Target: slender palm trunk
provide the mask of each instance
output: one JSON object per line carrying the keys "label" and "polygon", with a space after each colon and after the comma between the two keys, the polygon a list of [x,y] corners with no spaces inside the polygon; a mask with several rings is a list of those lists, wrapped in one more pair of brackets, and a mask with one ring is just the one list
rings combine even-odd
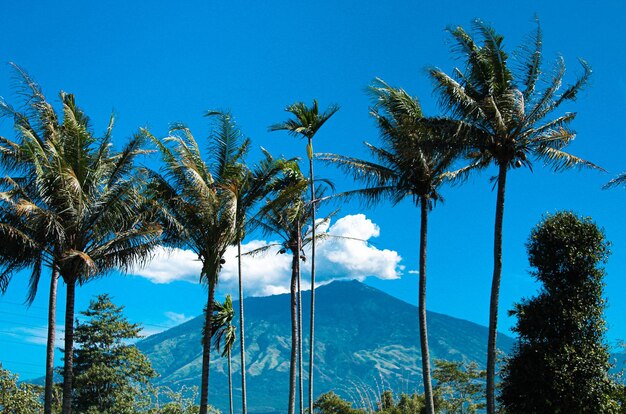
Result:
{"label": "slender palm trunk", "polygon": [[71,405],[72,399],[72,392],[73,388],[72,384],[73,376],[73,345],[74,323],[75,288],[76,284],[75,279],[65,283],[67,283],[65,322],[64,353],[64,374],[62,408],[62,414],[71,414],[72,409]]}
{"label": "slender palm trunk", "polygon": [[[302,272],[298,271],[297,280],[297,296],[298,328],[298,370],[299,404],[300,414],[304,414],[303,385],[303,358],[302,351],[303,347],[302,340],[303,335],[302,332],[302,306],[301,283],[301,273]],[[298,248],[301,252],[301,242]]]}
{"label": "slender palm trunk", "polygon": [[242,276],[242,264],[241,241],[238,241],[238,269],[239,289],[239,293],[240,329],[240,350],[241,370],[242,392],[242,410],[243,414],[247,414],[246,385],[245,339],[244,322],[244,306]]}
{"label": "slender palm trunk", "polygon": [[315,278],[316,232],[316,215],[315,194],[314,183],[313,152],[313,146],[312,139],[310,136],[308,140],[309,150],[310,184],[311,194],[312,212],[311,216],[312,228],[311,253],[311,302],[310,325],[310,342],[309,365],[309,399],[308,404],[309,413],[313,413],[313,394],[314,372],[314,338],[315,304]]}
{"label": "slender palm trunk", "polygon": [[291,348],[290,365],[288,414],[295,414],[296,377],[297,363],[298,339],[298,329],[297,306],[297,283],[298,275],[300,270],[299,265],[299,260],[300,252],[295,250],[292,253],[292,272],[290,288],[290,297],[291,301],[290,305],[291,321]]}
{"label": "slender palm trunk", "polygon": [[204,333],[202,367],[201,382],[200,414],[207,414],[208,406],[209,376],[210,352],[210,346],[212,327],[212,319],[214,298],[215,288],[214,283],[209,282],[209,288],[208,299],[206,309]]}
{"label": "slender palm trunk", "polygon": [[420,201],[421,207],[420,248],[419,271],[419,317],[420,339],[424,390],[425,394],[426,414],[434,414],[434,408],[432,388],[430,360],[428,341],[427,326],[426,301],[426,281],[427,237],[428,215],[428,201],[427,197],[421,197]]}
{"label": "slender palm trunk", "polygon": [[229,391],[229,400],[230,406],[229,404],[230,410],[230,414],[233,414],[233,391],[232,378],[231,357],[231,352],[229,349],[228,354],[228,371]]}
{"label": "slender palm trunk", "polygon": [[46,352],[46,371],[45,382],[44,405],[44,414],[52,414],[52,403],[54,383],[54,356],[55,352],[54,348],[56,325],[56,303],[57,295],[58,273],[57,267],[53,265],[52,270],[49,296],[48,319],[47,345]]}
{"label": "slender palm trunk", "polygon": [[494,231],[494,265],[490,303],[490,313],[488,337],[487,372],[487,382],[486,386],[487,394],[487,414],[495,414],[495,375],[497,351],[496,343],[497,337],[498,306],[502,267],[502,235],[505,195],[505,190],[507,169],[505,165],[500,165],[499,169],[497,194],[496,213]]}

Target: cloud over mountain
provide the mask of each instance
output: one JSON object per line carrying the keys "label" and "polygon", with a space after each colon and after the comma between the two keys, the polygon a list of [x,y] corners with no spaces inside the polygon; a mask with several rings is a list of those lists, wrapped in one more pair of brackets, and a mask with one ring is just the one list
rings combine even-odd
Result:
{"label": "cloud over mountain", "polygon": [[[374,276],[384,279],[395,279],[401,276],[404,267],[400,263],[402,259],[396,251],[377,248],[369,243],[370,239],[380,236],[380,228],[363,214],[345,216],[320,228],[318,232],[329,236],[317,243],[317,281],[321,284],[348,277],[352,279],[362,280],[369,276]],[[246,295],[263,296],[287,292],[291,275],[291,256],[287,254],[279,254],[280,247],[276,241],[266,240],[252,240],[241,245],[243,253],[263,247],[270,246],[265,253],[252,256],[243,256],[242,265]],[[131,274],[147,278],[155,283],[169,283],[175,281],[197,282],[201,271],[201,263],[193,252],[184,249],[159,247],[151,261],[144,266],[133,269]],[[237,272],[236,247],[230,247],[225,254],[225,262],[220,275],[220,288],[226,291],[235,291],[237,286]],[[310,269],[308,262],[302,267],[303,281],[303,288],[309,288],[308,278]],[[310,257],[310,248],[304,252]]]}

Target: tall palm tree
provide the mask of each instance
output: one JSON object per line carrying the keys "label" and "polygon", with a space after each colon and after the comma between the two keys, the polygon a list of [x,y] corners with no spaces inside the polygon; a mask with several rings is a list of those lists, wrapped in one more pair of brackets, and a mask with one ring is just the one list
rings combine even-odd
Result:
{"label": "tall palm tree", "polygon": [[[48,263],[51,269],[49,296],[44,403],[44,414],[52,414],[52,402],[55,334],[56,320],[56,305],[58,274],[58,268],[52,263],[51,256],[47,253],[54,244],[47,236],[45,228],[30,228],[25,220],[9,208],[5,208],[0,219],[0,235],[3,240],[11,240],[0,248],[0,265],[3,271],[0,275],[0,290],[4,293],[11,275],[22,269],[32,268],[28,296],[26,302],[28,306],[33,303],[37,293],[43,265]],[[54,135],[59,133],[61,129],[56,113],[47,101],[40,88],[28,74],[18,66],[11,63],[20,80],[20,89],[27,109],[23,112],[19,112],[6,102],[0,99],[0,116],[11,117],[20,136],[28,135],[38,140],[42,146]],[[15,142],[0,136],[0,163],[10,176],[4,177],[0,190],[4,192],[3,197],[14,198],[15,190],[20,188],[31,193],[30,198],[40,198],[31,194],[42,190],[36,180],[37,174],[31,170],[38,164],[36,158],[38,154],[32,151],[25,141]]]}
{"label": "tall palm tree", "polygon": [[47,251],[65,283],[67,291],[65,318],[65,334],[62,413],[67,414],[71,413],[73,337],[75,290],[76,286],[105,275],[115,269],[125,270],[147,257],[161,234],[160,227],[152,224],[147,204],[134,180],[134,159],[145,151],[141,150],[142,139],[140,135],[135,135],[121,153],[111,150],[110,129],[103,139],[96,139],[90,131],[88,118],[76,105],[73,95],[61,93],[61,100],[63,107],[63,119],[61,131],[45,142],[31,135],[24,135],[25,145],[36,154],[35,179],[41,191],[31,193],[25,187],[14,187],[15,198],[5,199],[16,213],[21,215],[31,228],[46,228],[54,245]]}
{"label": "tall palm tree", "polygon": [[[313,229],[307,224],[313,213],[313,205],[305,199],[309,184],[308,179],[304,176],[295,160],[283,161],[283,169],[280,177],[271,183],[272,197],[253,219],[253,225],[261,230],[268,236],[278,235],[282,241],[277,245],[271,244],[247,253],[254,254],[264,252],[275,246],[280,246],[279,254],[291,253],[292,257],[290,292],[291,306],[291,344],[288,413],[293,414],[295,410],[296,380],[296,368],[301,366],[297,361],[301,355],[301,324],[298,317],[301,301],[298,289],[300,282],[300,261],[305,261],[304,246],[312,243],[312,237]],[[317,187],[317,197],[321,199],[323,187]],[[328,221],[328,217],[315,225],[318,227]],[[301,379],[301,370],[299,374]]]}
{"label": "tall palm tree", "polygon": [[[549,80],[542,76],[542,37],[539,25],[530,44],[523,45],[516,53],[512,63],[503,46],[503,38],[493,28],[479,20],[474,20],[473,25],[475,36],[460,27],[448,29],[456,44],[456,51],[463,64],[462,68],[455,68],[452,77],[438,68],[429,68],[429,73],[439,94],[442,106],[468,130],[472,138],[467,144],[471,149],[467,154],[473,163],[457,175],[460,179],[473,168],[482,168],[493,164],[497,169],[497,192],[494,234],[494,262],[490,306],[487,371],[487,413],[495,414],[495,376],[498,305],[502,266],[502,232],[507,172],[511,169],[522,167],[532,168],[531,156],[559,171],[575,166],[597,167],[582,159],[567,153],[564,149],[576,135],[570,126],[577,113],[553,114],[563,103],[575,100],[591,75],[591,69],[585,61],[580,60],[584,72],[572,85],[562,88],[565,71],[565,62],[558,57]],[[538,89],[541,84],[547,85],[543,90]]]}
{"label": "tall palm tree", "polygon": [[[239,163],[239,174],[235,174],[229,187],[236,197],[236,235],[238,270],[239,306],[240,322],[239,320],[240,337],[241,378],[242,384],[242,413],[246,414],[247,410],[246,385],[246,374],[244,325],[244,306],[242,268],[242,252],[241,245],[249,225],[248,215],[257,203],[271,191],[271,183],[282,169],[282,162],[276,160],[266,151],[262,148],[265,158],[253,167],[249,168],[243,163]],[[240,134],[236,129],[233,133]]]}
{"label": "tall palm tree", "polygon": [[340,195],[344,197],[358,196],[370,205],[385,199],[390,200],[394,205],[407,198],[420,207],[421,217],[420,226],[419,265],[419,320],[423,378],[427,413],[434,414],[431,373],[427,330],[426,309],[426,270],[428,214],[436,202],[442,200],[439,190],[450,174],[449,170],[460,155],[463,146],[459,145],[454,122],[450,120],[424,117],[419,102],[402,89],[392,87],[379,79],[369,88],[376,102],[370,113],[376,119],[383,144],[379,147],[365,143],[377,162],[372,162],[351,157],[332,154],[319,154],[317,158],[341,168],[357,180],[365,183],[365,188],[346,192]]}
{"label": "tall palm tree", "polygon": [[314,322],[315,300],[315,241],[316,237],[315,232],[316,222],[315,207],[315,196],[313,158],[313,139],[318,130],[322,127],[327,120],[339,110],[339,106],[335,105],[331,105],[325,112],[320,113],[317,100],[314,100],[311,108],[302,102],[298,102],[287,107],[286,111],[292,114],[293,118],[287,120],[287,121],[270,126],[270,131],[286,131],[292,135],[305,138],[307,141],[307,153],[310,171],[309,178],[310,192],[311,202],[313,206],[311,220],[312,233],[311,254],[311,302],[310,325],[309,380],[309,397],[308,406],[309,412],[313,412],[314,350]]}
{"label": "tall palm tree", "polygon": [[212,323],[212,334],[214,341],[214,346],[217,352],[221,352],[222,356],[227,357],[228,369],[230,414],[233,414],[233,396],[231,358],[231,354],[236,338],[236,327],[233,323],[234,313],[231,296],[226,294],[224,304],[217,301],[214,304],[214,313]]}
{"label": "tall palm tree", "polygon": [[[200,282],[208,285],[208,294],[204,327],[205,332],[209,331],[212,325],[214,297],[226,249],[235,243],[237,238],[236,211],[237,196],[231,189],[232,182],[240,173],[241,169],[238,163],[250,143],[247,139],[241,143],[239,135],[230,133],[232,120],[226,113],[211,113],[211,117],[217,120],[209,138],[211,158],[205,162],[195,139],[188,128],[183,125],[174,125],[168,138],[161,142],[146,131],[161,153],[164,163],[161,172],[148,171],[150,178],[148,192],[159,207],[157,215],[164,229],[164,241],[166,245],[188,248],[197,254],[202,266]],[[206,414],[208,406],[209,368],[210,358],[210,337],[206,336],[203,345],[203,352],[201,382],[200,414]]]}

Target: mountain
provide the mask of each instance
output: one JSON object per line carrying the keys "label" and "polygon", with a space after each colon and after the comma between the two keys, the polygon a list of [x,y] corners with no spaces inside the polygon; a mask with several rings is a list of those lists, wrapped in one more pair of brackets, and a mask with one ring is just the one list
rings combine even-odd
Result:
{"label": "mountain", "polygon": [[[341,281],[322,286],[316,292],[315,395],[332,390],[351,400],[355,395],[355,389],[371,398],[381,389],[392,389],[397,392],[410,392],[421,388],[421,368],[418,327],[418,311],[416,307],[357,281]],[[247,382],[250,413],[285,413],[287,404],[290,348],[290,331],[289,294],[266,297],[252,297],[245,300]],[[147,338],[137,344],[148,356],[159,374],[158,384],[175,387],[198,385],[200,380],[202,352],[201,341],[202,317],[198,317],[183,324]],[[431,359],[470,360],[485,366],[487,342],[487,328],[470,322],[433,312],[428,312]],[[210,403],[225,412],[228,406],[227,369],[226,360],[213,351],[210,368]],[[235,407],[240,407],[240,364],[237,351],[233,356],[235,395]],[[308,311],[310,304],[310,292],[303,292],[304,333],[308,332]],[[507,353],[515,340],[500,333],[497,344]],[[304,345],[305,372],[308,366],[308,341],[305,334]],[[305,375],[305,394],[307,388]]]}

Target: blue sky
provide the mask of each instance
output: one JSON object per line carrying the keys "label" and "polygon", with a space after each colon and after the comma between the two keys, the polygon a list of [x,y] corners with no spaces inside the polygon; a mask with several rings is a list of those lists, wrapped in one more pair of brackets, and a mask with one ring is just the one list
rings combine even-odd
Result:
{"label": "blue sky", "polygon": [[[169,124],[178,120],[188,124],[198,139],[207,136],[208,126],[202,115],[207,109],[230,109],[245,133],[274,154],[305,156],[303,143],[280,133],[267,133],[267,126],[285,119],[284,107],[293,101],[318,99],[322,106],[337,102],[342,108],[317,135],[314,150],[366,157],[361,141],[378,142],[375,126],[368,114],[369,99],[363,90],[377,76],[418,96],[428,115],[441,114],[424,69],[432,64],[450,72],[456,63],[450,52],[450,36],[443,30],[450,25],[468,26],[476,16],[490,23],[504,36],[507,49],[513,50],[534,30],[533,15],[538,14],[543,28],[545,63],[551,63],[560,53],[567,61],[569,80],[581,71],[576,58],[587,59],[594,71],[590,84],[575,104],[563,109],[579,112],[574,127],[579,134],[569,150],[604,167],[610,174],[588,171],[572,171],[556,174],[535,165],[535,173],[518,169],[509,175],[504,228],[504,265],[501,298],[500,327],[505,333],[514,321],[505,316],[514,301],[533,294],[536,288],[529,275],[524,244],[531,229],[545,213],[567,208],[592,217],[604,228],[613,248],[606,279],[608,337],[612,342],[626,338],[625,313],[626,223],[623,217],[626,189],[600,190],[601,185],[626,168],[626,134],[620,124],[626,115],[626,55],[623,51],[623,18],[626,14],[626,4],[619,1],[596,3],[585,1],[516,2],[514,6],[501,1],[379,2],[348,1],[286,2],[222,2],[190,1],[176,7],[165,1],[56,2],[28,1],[3,3],[0,24],[4,31],[0,45],[0,95],[15,102],[15,76],[4,62],[13,61],[25,68],[41,85],[52,101],[60,90],[74,93],[98,132],[104,130],[111,110],[117,115],[115,142],[121,145],[138,127],[147,126],[157,136],[165,136]],[[494,171],[483,171],[462,186],[444,189],[445,201],[431,213],[428,272],[428,309],[487,324],[495,195],[489,180]],[[337,217],[354,216],[374,246],[364,253],[379,259],[380,269],[404,273],[400,279],[386,280],[370,277],[365,282],[414,304],[417,299],[416,277],[419,221],[418,210],[409,203],[366,209],[356,203],[343,206]],[[84,309],[93,295],[108,291],[133,321],[143,322],[152,333],[200,313],[206,293],[202,287],[184,280],[161,284],[144,277],[114,275],[79,288],[76,309]],[[23,305],[26,275],[18,275],[4,297],[0,298],[0,362],[27,377],[43,374],[44,347],[33,342],[44,341],[47,287],[45,282],[35,304],[28,311]],[[334,179],[340,191],[353,185],[333,170],[318,165],[318,175]],[[58,319],[62,324],[64,296],[60,289]],[[12,136],[10,123],[0,123],[0,133]],[[350,246],[334,246],[336,252],[348,253]],[[342,269],[352,266],[343,256]],[[385,249],[403,258],[397,262]]]}

